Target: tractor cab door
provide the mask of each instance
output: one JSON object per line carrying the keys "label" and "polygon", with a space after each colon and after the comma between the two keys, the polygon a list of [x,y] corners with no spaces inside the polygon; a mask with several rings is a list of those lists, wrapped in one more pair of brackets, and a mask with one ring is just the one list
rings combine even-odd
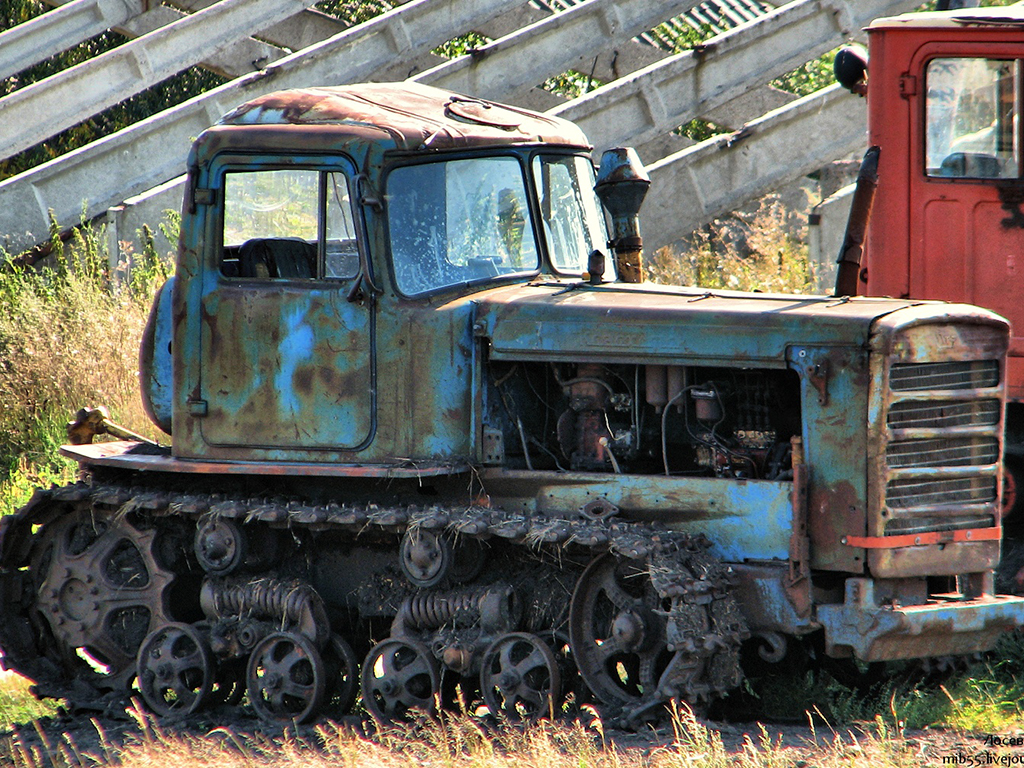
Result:
{"label": "tractor cab door", "polygon": [[239,459],[250,449],[289,449],[296,460],[305,459],[297,451],[360,450],[372,442],[375,422],[373,304],[357,287],[362,270],[350,190],[353,174],[348,165],[259,165],[248,158],[226,159],[212,171],[211,185],[217,194],[221,215],[212,217],[207,239],[212,245],[212,263],[204,270],[201,327],[201,391],[207,413],[201,420],[203,439],[210,445],[245,448]]}
{"label": "tractor cab door", "polygon": [[909,295],[977,304],[1001,313],[1013,322],[1009,379],[1011,397],[1024,398],[1024,309],[1019,296],[1024,272],[1024,156],[1021,146],[1022,63],[1018,46],[974,45],[971,55],[933,44],[919,58],[924,81],[920,102],[924,113],[912,121],[911,134],[917,133],[910,177],[910,238]]}

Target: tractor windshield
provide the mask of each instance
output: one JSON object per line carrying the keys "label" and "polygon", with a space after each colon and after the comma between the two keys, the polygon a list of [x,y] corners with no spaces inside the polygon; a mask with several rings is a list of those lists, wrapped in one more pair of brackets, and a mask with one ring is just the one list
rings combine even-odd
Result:
{"label": "tractor windshield", "polygon": [[540,199],[541,219],[549,256],[555,270],[562,273],[579,274],[585,270],[589,255],[594,249],[606,249],[608,234],[595,191],[595,179],[593,167],[587,158],[579,155],[539,155],[534,159],[533,173]]}
{"label": "tractor windshield", "polygon": [[424,294],[452,286],[536,272],[541,266],[525,181],[520,161],[509,155],[452,160],[398,167],[388,176],[386,197],[391,258],[396,286],[406,296]]}

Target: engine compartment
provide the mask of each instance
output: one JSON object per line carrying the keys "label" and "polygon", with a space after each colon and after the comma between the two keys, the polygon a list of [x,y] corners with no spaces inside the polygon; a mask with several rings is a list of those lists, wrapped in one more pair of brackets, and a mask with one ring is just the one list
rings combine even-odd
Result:
{"label": "engine compartment", "polygon": [[795,371],[784,370],[585,363],[491,362],[486,366],[484,434],[487,456],[485,462],[512,468],[779,480],[792,479],[791,438],[801,434],[799,377]]}

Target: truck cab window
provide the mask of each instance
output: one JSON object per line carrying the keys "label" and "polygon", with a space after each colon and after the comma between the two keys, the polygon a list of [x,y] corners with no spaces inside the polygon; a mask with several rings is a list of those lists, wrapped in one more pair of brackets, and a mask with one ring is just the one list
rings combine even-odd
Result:
{"label": "truck cab window", "polygon": [[347,181],[343,173],[312,170],[277,169],[226,173],[224,184],[223,246],[221,272],[229,277],[294,279],[351,278],[358,272],[358,256]]}
{"label": "truck cab window", "polygon": [[578,275],[586,269],[589,254],[595,249],[604,249],[608,240],[607,230],[594,189],[595,179],[593,168],[587,158],[577,155],[541,155],[534,158],[533,168],[534,180],[540,195],[541,218],[550,260],[555,271]]}
{"label": "truck cab window", "polygon": [[974,58],[941,58],[932,60],[927,66],[926,127],[926,153],[927,175],[938,177],[989,178],[1016,178],[1020,176],[1020,146],[1017,122],[1017,107],[1020,77],[1018,61]]}
{"label": "truck cab window", "polygon": [[389,173],[386,195],[391,258],[397,288],[403,295],[414,296],[453,286],[537,271],[539,259],[525,183],[519,161],[511,156],[462,159],[400,167]]}

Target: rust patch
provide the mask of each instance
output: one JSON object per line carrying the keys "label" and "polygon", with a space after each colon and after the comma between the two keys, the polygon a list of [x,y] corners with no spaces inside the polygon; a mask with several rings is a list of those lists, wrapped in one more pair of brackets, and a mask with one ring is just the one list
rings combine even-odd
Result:
{"label": "rust patch", "polygon": [[222,353],[221,344],[221,334],[219,330],[219,320],[218,315],[208,312],[205,303],[202,307],[202,321],[205,326],[209,328],[210,340],[210,357],[217,357]]}
{"label": "rust patch", "polygon": [[324,365],[317,368],[317,376],[323,384],[325,389],[336,391],[339,389],[339,377],[336,370],[329,366]]}
{"label": "rust patch", "polygon": [[308,367],[300,367],[295,370],[292,379],[292,383],[295,390],[301,395],[309,397],[313,394],[313,386],[314,371]]}
{"label": "rust patch", "polygon": [[[842,543],[843,537],[849,535],[863,535],[866,525],[863,500],[859,498],[856,489],[849,481],[843,480],[831,486],[819,487],[812,486],[809,502],[809,526],[815,567],[826,567],[841,560],[845,562],[849,555],[842,550],[849,550]],[[858,560],[863,563],[863,557],[859,555]]]}

